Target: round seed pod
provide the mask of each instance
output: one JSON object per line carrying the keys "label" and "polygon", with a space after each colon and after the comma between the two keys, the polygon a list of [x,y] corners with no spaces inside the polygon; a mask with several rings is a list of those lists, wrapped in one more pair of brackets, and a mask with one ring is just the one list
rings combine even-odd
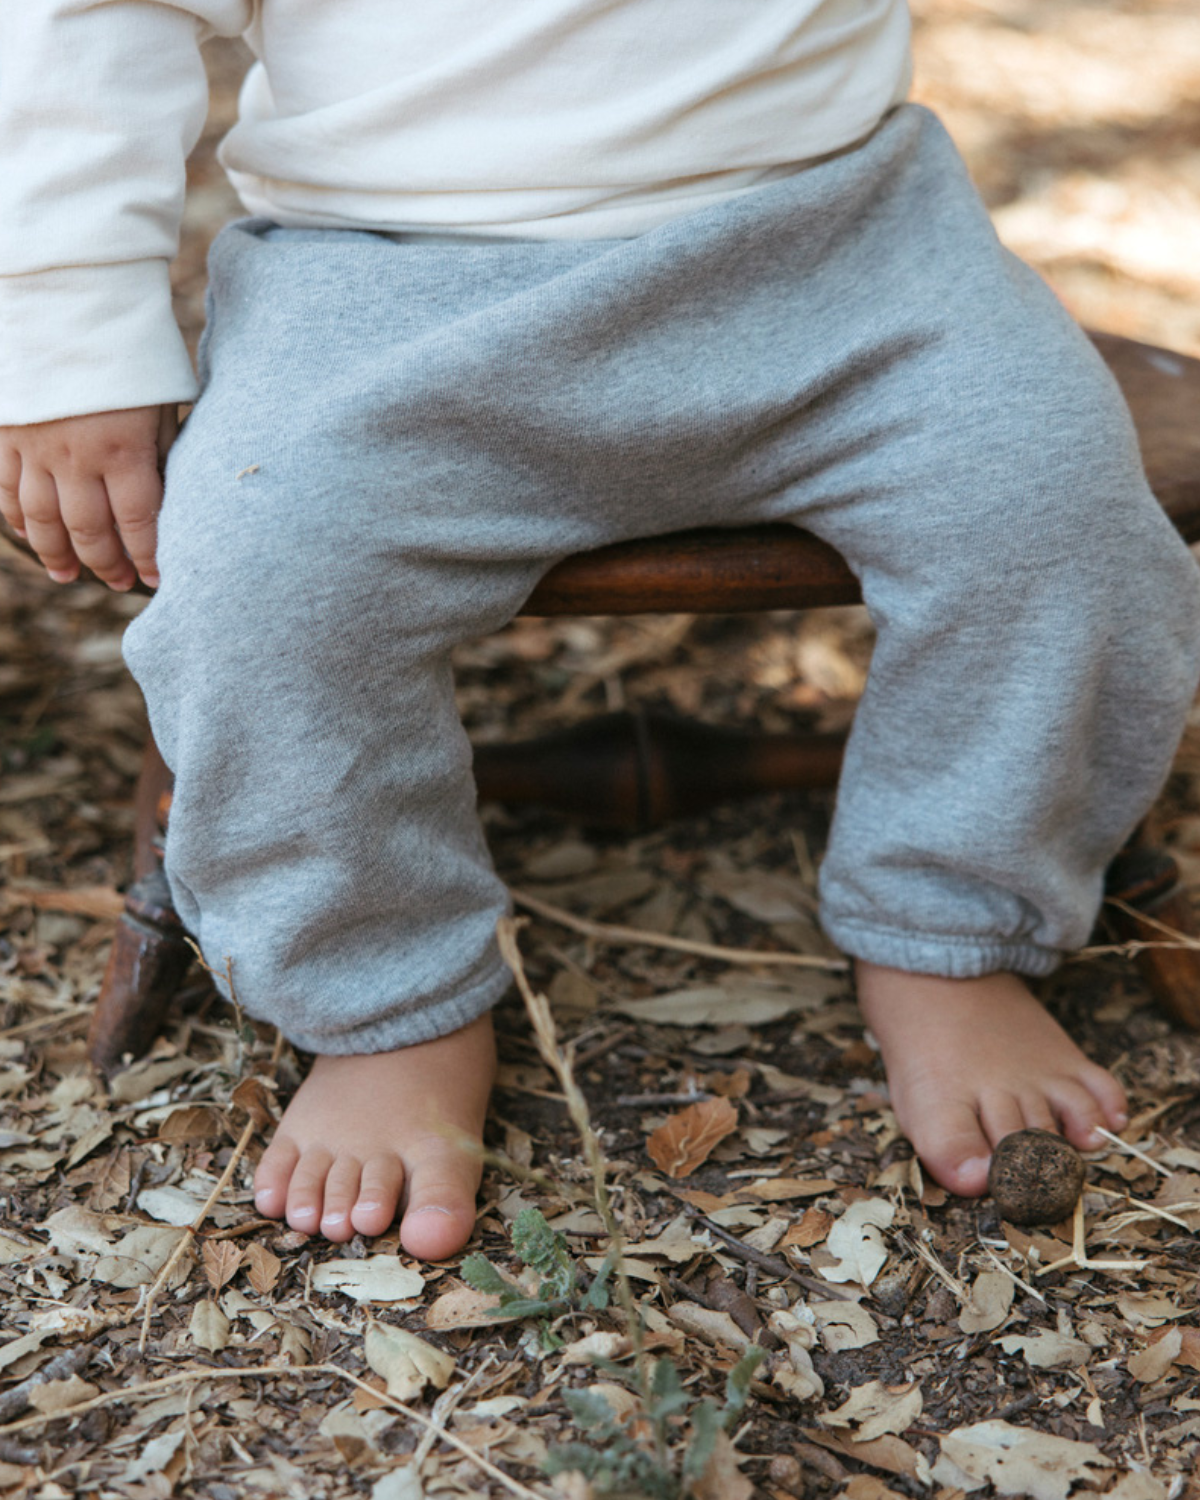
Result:
{"label": "round seed pod", "polygon": [[1085,1176],[1084,1162],[1073,1146],[1059,1135],[1040,1129],[1024,1129],[1004,1137],[993,1152],[989,1174],[988,1187],[1003,1218],[1021,1226],[1056,1223],[1073,1213],[1083,1187]]}

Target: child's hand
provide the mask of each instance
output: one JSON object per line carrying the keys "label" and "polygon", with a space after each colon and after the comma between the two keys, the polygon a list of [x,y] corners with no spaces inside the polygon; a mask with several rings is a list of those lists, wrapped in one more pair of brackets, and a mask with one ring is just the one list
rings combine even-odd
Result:
{"label": "child's hand", "polygon": [[155,560],[156,520],[162,499],[162,467],[180,425],[175,404],[85,415],[18,427],[0,427],[0,512],[13,530],[27,539],[56,583],[77,579],[82,563],[115,590],[127,590],[135,582],[135,571],[150,587],[158,584]]}

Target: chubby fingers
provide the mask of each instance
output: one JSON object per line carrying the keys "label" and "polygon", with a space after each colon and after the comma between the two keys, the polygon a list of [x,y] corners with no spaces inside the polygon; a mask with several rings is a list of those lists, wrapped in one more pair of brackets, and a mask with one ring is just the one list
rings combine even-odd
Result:
{"label": "chubby fingers", "polygon": [[156,563],[157,519],[163,496],[163,483],[157,468],[144,465],[123,468],[106,476],[107,496],[122,544],[132,567],[147,585],[156,587],[159,581]]}
{"label": "chubby fingers", "polygon": [[115,590],[129,590],[135,579],[135,571],[123,545],[110,502],[110,496],[104,479],[99,476],[72,476],[56,477],[62,521],[68,534],[75,556],[99,578]]}
{"label": "chubby fingers", "polygon": [[45,566],[51,578],[60,583],[69,582],[78,577],[80,564],[63,519],[56,481],[49,471],[31,462],[22,464],[18,495],[24,522],[24,531],[32,547]]}
{"label": "chubby fingers", "polygon": [[0,437],[0,516],[17,535],[25,537],[24,519],[19,500],[19,487],[21,468],[21,452],[11,443]]}

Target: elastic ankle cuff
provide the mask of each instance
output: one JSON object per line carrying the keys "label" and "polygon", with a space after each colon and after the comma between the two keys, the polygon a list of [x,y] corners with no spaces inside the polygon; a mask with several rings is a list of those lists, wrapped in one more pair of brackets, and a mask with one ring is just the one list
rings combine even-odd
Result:
{"label": "elastic ankle cuff", "polygon": [[1032,943],[945,935],[932,936],[879,927],[850,918],[841,918],[822,913],[822,927],[833,942],[849,956],[876,965],[956,979],[978,978],[994,972],[1011,972],[1036,979],[1052,973],[1062,960],[1061,952]]}

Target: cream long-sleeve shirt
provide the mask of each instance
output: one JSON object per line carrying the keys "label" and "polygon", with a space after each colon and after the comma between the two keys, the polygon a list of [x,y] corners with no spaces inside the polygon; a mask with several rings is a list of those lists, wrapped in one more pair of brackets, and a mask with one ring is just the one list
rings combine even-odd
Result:
{"label": "cream long-sleeve shirt", "polygon": [[187,154],[202,129],[208,94],[199,48],[206,36],[243,34],[256,57],[220,156],[246,208],[286,225],[547,238],[627,237],[781,175],[863,137],[907,91],[910,72],[906,0],[328,0],[4,0],[0,7],[0,425],[194,398],[195,378],[171,310],[168,266],[177,249]]}

